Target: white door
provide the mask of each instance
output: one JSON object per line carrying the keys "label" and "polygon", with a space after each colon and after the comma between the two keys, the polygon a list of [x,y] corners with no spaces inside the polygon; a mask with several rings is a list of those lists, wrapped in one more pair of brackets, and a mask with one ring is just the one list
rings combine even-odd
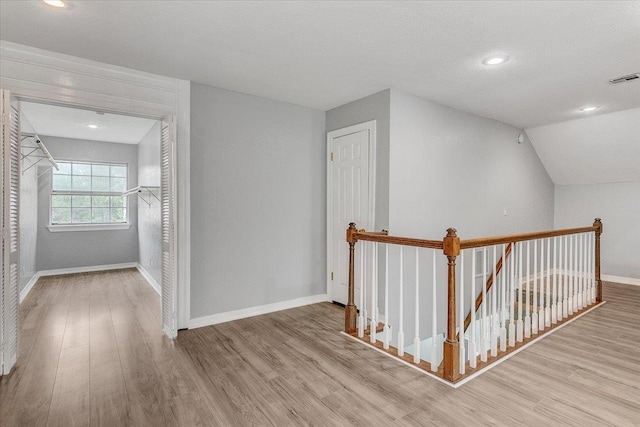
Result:
{"label": "white door", "polygon": [[[328,133],[328,143],[330,154],[328,177],[328,261],[329,279],[328,292],[333,301],[346,304],[348,300],[348,267],[349,247],[346,241],[346,230],[351,222],[355,222],[358,229],[373,230],[374,202],[374,186],[375,120]],[[360,289],[359,280],[355,280],[355,304],[358,305]],[[359,271],[359,256],[356,256],[356,272]]]}
{"label": "white door", "polygon": [[2,131],[0,147],[2,152],[1,178],[2,196],[2,223],[1,266],[2,285],[0,297],[0,375],[8,374],[16,362],[18,353],[18,328],[19,286],[18,282],[19,264],[19,205],[20,151],[20,117],[19,102],[11,97],[9,91],[3,90],[0,111],[2,119]]}
{"label": "white door", "polygon": [[173,117],[168,120],[162,122],[161,131],[161,194],[162,248],[162,281],[161,285],[162,313],[163,331],[171,338],[175,338],[177,334],[176,306],[177,300],[176,284],[177,282],[176,261],[175,211],[176,207],[175,198],[176,189],[175,184],[175,121]]}

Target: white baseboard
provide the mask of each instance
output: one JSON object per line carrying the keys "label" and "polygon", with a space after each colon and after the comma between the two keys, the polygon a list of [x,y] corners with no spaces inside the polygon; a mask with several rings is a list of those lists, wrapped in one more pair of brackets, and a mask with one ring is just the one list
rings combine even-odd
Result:
{"label": "white baseboard", "polygon": [[190,319],[188,323],[188,328],[190,329],[208,326],[260,315],[312,304],[329,301],[326,293],[305,297],[258,306],[216,314]]}
{"label": "white baseboard", "polygon": [[22,303],[23,301],[29,293],[39,278],[41,273],[37,272],[36,272],[29,281],[25,287],[20,293],[19,298],[19,302]]}
{"label": "white baseboard", "polygon": [[139,263],[135,266],[141,274],[146,280],[149,284],[158,294],[159,295],[161,295],[161,287],[148,271],[140,264]]}
{"label": "white baseboard", "polygon": [[601,280],[604,281],[619,283],[623,284],[640,286],[640,279],[624,277],[619,276],[607,275],[603,274],[602,276],[601,274]]}
{"label": "white baseboard", "polygon": [[138,264],[135,262],[130,263],[126,263],[103,265],[69,268],[49,270],[45,270],[38,272],[40,277],[49,276],[90,272],[110,270],[124,269],[131,268],[136,268]]}

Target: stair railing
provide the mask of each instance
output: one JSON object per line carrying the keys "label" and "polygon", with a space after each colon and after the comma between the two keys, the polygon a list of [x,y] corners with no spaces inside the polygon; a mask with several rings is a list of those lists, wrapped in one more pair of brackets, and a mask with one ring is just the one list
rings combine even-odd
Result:
{"label": "stair railing", "polygon": [[[353,222],[347,230],[346,239],[349,245],[349,283],[348,300],[345,310],[345,331],[407,363],[411,363],[430,373],[453,383],[478,371],[525,344],[547,329],[551,329],[602,302],[602,285],[600,275],[600,237],[603,230],[601,219],[596,219],[592,226],[467,240],[460,240],[455,229],[450,228],[442,241],[391,236],[386,232],[368,232],[357,229]],[[447,277],[445,293],[442,280],[438,281],[445,273]],[[446,257],[446,264],[438,260],[440,252]],[[356,260],[356,245],[361,242],[358,258]],[[414,338],[405,343],[405,333]],[[380,299],[384,305],[382,314],[379,309]],[[378,250],[381,244],[384,249],[381,257]],[[378,263],[382,259],[385,265],[380,269]],[[379,270],[384,272],[382,280],[378,276]],[[356,306],[356,289],[359,297]]]}

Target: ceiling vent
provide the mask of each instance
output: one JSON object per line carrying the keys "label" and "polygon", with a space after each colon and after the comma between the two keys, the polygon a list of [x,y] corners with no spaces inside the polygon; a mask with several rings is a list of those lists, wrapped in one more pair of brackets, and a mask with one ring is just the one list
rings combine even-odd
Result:
{"label": "ceiling vent", "polygon": [[634,73],[627,75],[623,76],[610,80],[609,81],[610,84],[619,84],[636,80],[640,79],[640,73]]}

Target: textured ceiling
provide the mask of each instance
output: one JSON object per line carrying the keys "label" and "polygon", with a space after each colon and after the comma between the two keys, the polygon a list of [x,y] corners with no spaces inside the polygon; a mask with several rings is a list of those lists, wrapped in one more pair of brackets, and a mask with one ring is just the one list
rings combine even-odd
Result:
{"label": "textured ceiling", "polygon": [[607,183],[640,181],[640,108],[629,110],[527,129],[526,132],[530,139],[553,182],[560,185]]}
{"label": "textured ceiling", "polygon": [[[34,131],[40,135],[44,135],[98,141],[134,144],[138,144],[154,124],[154,120],[107,113],[99,114],[93,111],[69,108],[29,102],[21,102],[21,110],[28,123],[22,124],[22,130],[28,132]],[[99,127],[95,129],[89,128],[87,124],[93,124]]]}
{"label": "textured ceiling", "polygon": [[[0,2],[0,39],[117,65],[326,110],[386,88],[394,88],[473,113],[525,128],[579,118],[578,108],[588,104],[600,105],[599,114],[640,107],[640,82],[611,86],[606,81],[618,76],[640,71],[640,1],[572,2],[212,2],[176,1],[68,1],[69,7],[61,11],[36,0]],[[504,65],[492,68],[481,65],[482,58],[494,53],[507,53],[512,59]]]}

